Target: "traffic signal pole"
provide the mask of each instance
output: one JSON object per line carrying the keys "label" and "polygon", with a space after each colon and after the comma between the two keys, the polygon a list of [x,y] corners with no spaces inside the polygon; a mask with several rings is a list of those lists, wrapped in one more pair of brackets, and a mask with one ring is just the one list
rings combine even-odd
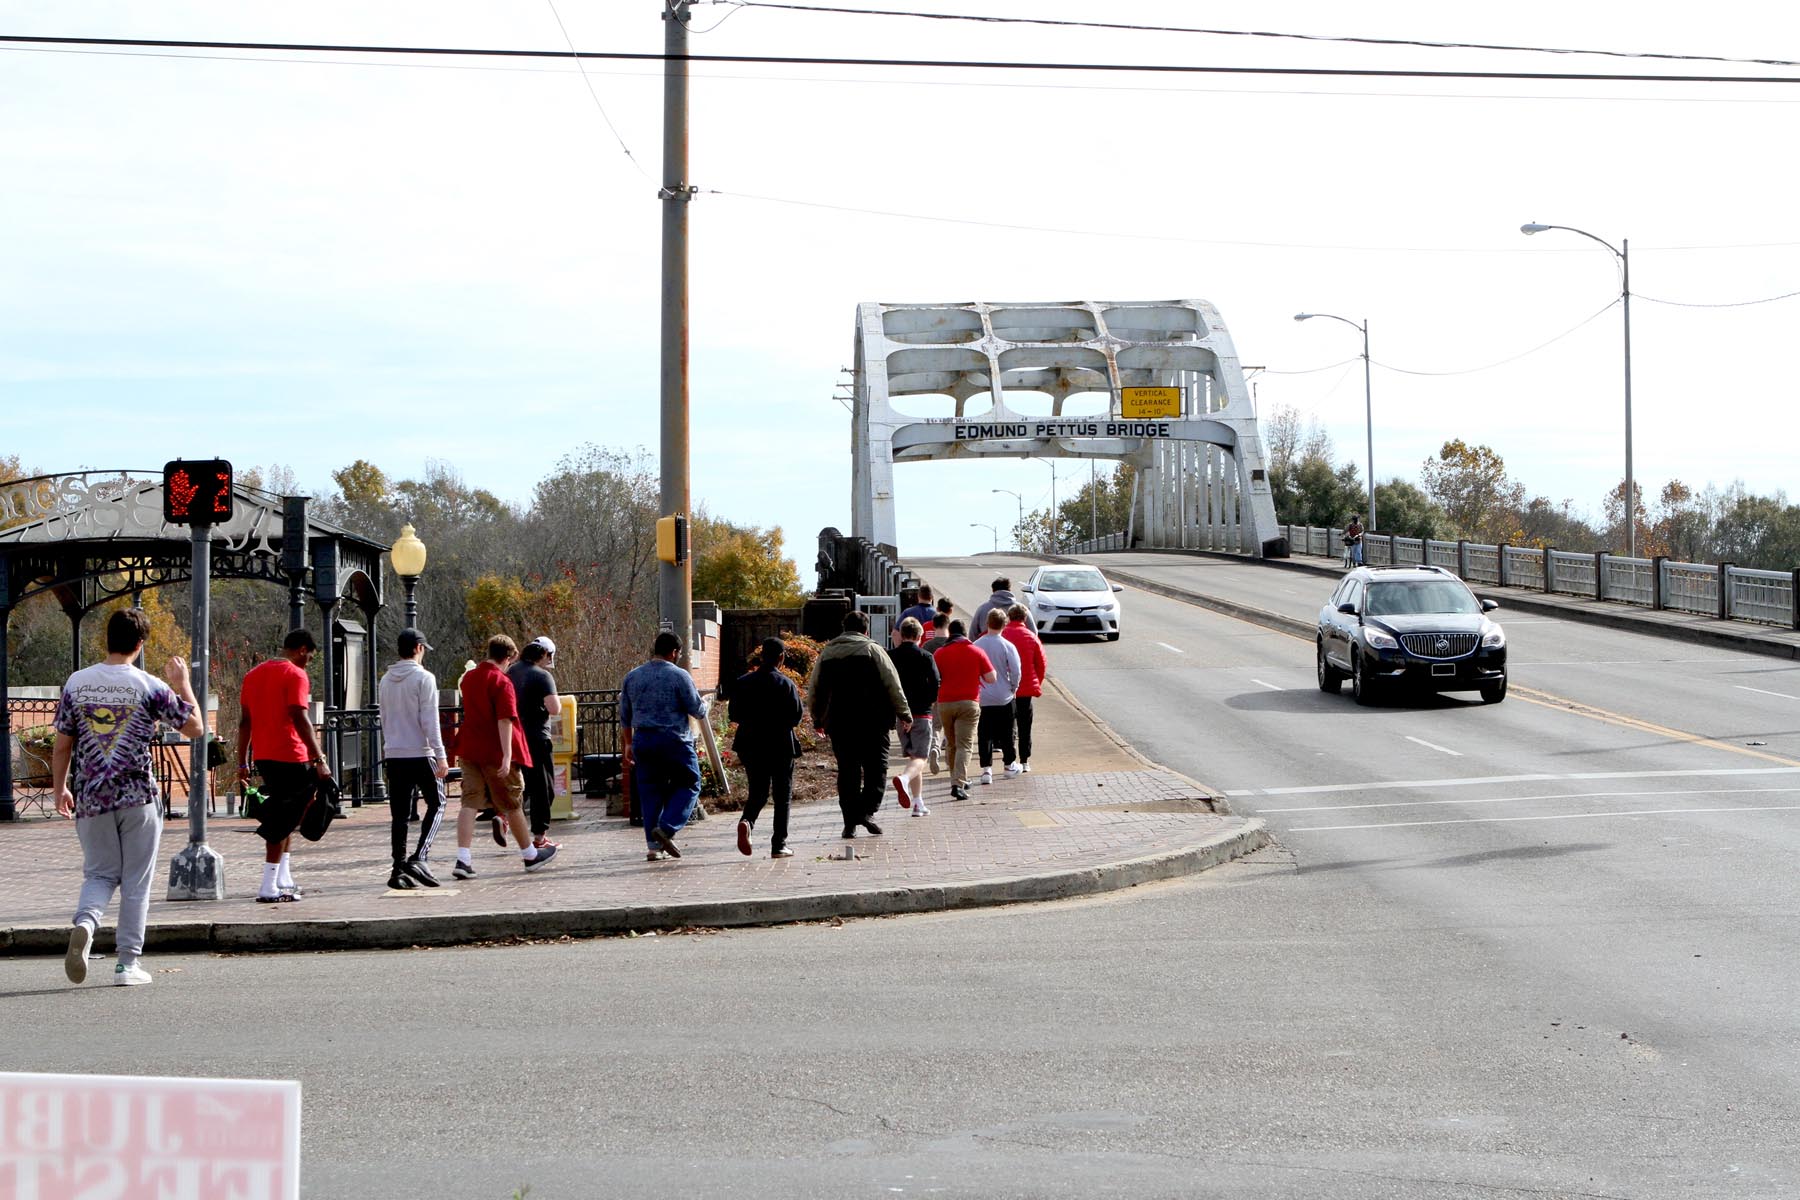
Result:
{"label": "traffic signal pole", "polygon": [[209,714],[210,576],[211,524],[194,523],[190,527],[191,561],[191,614],[192,644],[190,656],[190,677],[204,728],[190,743],[190,771],[188,801],[189,841],[172,862],[167,900],[221,900],[225,898],[222,858],[205,844],[209,778],[208,761]]}
{"label": "traffic signal pole", "polygon": [[[665,29],[665,98],[663,148],[662,229],[660,492],[660,515],[687,519],[690,510],[689,445],[689,379],[688,212],[695,190],[686,180],[688,160],[688,115],[687,22],[692,0],[662,0]],[[691,562],[659,563],[659,611],[661,626],[679,635],[682,644],[681,665],[689,667],[692,633]]]}

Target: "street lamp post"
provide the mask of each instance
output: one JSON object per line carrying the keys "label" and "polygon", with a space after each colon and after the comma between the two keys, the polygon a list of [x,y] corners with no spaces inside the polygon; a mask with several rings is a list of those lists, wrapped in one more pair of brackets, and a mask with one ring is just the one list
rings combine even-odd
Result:
{"label": "street lamp post", "polygon": [[1584,230],[1560,225],[1528,223],[1519,227],[1522,234],[1531,235],[1550,230],[1560,230],[1577,234],[1604,246],[1619,260],[1621,271],[1621,291],[1623,318],[1624,418],[1625,452],[1624,513],[1626,532],[1626,553],[1628,557],[1636,557],[1636,497],[1633,466],[1631,335],[1629,263],[1629,240],[1624,238],[1617,248],[1606,240]]}
{"label": "street lamp post", "polygon": [[390,548],[390,563],[404,585],[405,593],[404,614],[406,628],[415,628],[417,624],[416,584],[427,562],[427,548],[417,536],[413,526],[409,523],[404,525],[399,536]]}
{"label": "street lamp post", "polygon": [[1015,529],[1015,548],[1023,550],[1022,538],[1023,534],[1023,499],[1020,493],[1007,489],[997,489],[991,489],[994,494],[1006,494],[1013,495],[1018,503],[1018,524]]}
{"label": "street lamp post", "polygon": [[979,527],[989,529],[993,536],[993,552],[997,553],[998,547],[998,535],[996,527],[985,523],[970,523],[970,527]]}
{"label": "street lamp post", "polygon": [[1361,331],[1363,347],[1361,355],[1365,370],[1365,405],[1368,475],[1368,515],[1367,530],[1373,532],[1378,528],[1376,508],[1376,481],[1373,459],[1372,408],[1368,323],[1366,318],[1360,323],[1329,313],[1303,313],[1295,314],[1294,321],[1301,322],[1318,317],[1337,320]]}
{"label": "street lamp post", "polygon": [[1049,467],[1051,474],[1051,496],[1048,538],[1050,553],[1059,552],[1059,530],[1060,516],[1057,504],[1057,480],[1055,458],[1040,458],[1035,460]]}

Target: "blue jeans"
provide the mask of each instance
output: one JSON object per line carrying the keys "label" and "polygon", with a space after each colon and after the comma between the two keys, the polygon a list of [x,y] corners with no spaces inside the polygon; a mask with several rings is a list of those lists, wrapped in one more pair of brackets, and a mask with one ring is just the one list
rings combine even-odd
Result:
{"label": "blue jeans", "polygon": [[672,835],[686,826],[700,795],[701,779],[695,745],[672,731],[659,729],[634,730],[632,745],[634,762],[633,783],[648,845],[653,849],[661,848],[653,834],[659,827]]}

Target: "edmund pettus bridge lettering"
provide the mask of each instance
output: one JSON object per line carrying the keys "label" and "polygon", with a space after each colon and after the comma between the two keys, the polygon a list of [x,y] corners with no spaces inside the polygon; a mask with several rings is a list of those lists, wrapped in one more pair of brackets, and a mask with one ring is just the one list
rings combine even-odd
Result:
{"label": "edmund pettus bridge lettering", "polygon": [[958,441],[1063,437],[1118,438],[1173,438],[1172,423],[1167,421],[1053,420],[1008,422],[955,422],[954,437]]}

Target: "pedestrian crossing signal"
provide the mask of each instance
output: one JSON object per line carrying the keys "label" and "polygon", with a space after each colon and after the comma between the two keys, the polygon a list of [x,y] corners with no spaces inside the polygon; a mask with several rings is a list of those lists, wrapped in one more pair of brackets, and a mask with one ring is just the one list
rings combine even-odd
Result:
{"label": "pedestrian crossing signal", "polygon": [[687,561],[689,552],[687,519],[683,516],[666,516],[658,519],[655,524],[658,561],[672,565],[680,565]]}
{"label": "pedestrian crossing signal", "polygon": [[163,474],[163,520],[169,525],[211,525],[229,523],[234,513],[233,467],[227,460],[176,460],[166,463]]}

